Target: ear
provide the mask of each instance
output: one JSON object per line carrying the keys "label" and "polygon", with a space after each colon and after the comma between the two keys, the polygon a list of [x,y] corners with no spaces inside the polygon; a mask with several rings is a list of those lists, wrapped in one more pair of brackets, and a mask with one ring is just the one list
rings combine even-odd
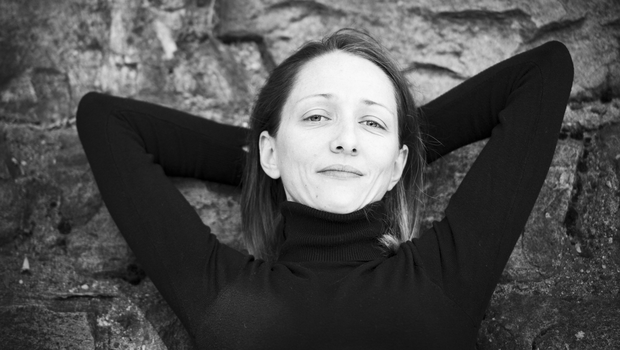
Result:
{"label": "ear", "polygon": [[388,191],[392,190],[393,188],[398,182],[401,178],[408,158],[408,147],[404,144],[399,151],[399,153],[394,163],[394,167],[391,180],[388,189]]}
{"label": "ear", "polygon": [[267,175],[273,179],[277,179],[280,178],[280,171],[278,167],[277,156],[275,145],[275,138],[271,137],[267,131],[262,131],[259,138],[259,150],[261,167]]}

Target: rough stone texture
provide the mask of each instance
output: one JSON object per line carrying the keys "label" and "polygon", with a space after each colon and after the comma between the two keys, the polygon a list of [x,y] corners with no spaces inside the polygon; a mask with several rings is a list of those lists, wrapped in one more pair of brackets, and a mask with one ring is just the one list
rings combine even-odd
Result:
{"label": "rough stone texture", "polygon": [[575,140],[560,141],[556,149],[556,153],[543,188],[529,218],[525,231],[517,243],[505,270],[505,277],[521,281],[537,281],[545,279],[557,274],[562,264],[563,253],[569,244],[566,233],[566,229],[563,224],[571,197],[571,192],[575,178],[576,165],[582,153],[583,145]]}
{"label": "rough stone texture", "polygon": [[240,250],[244,248],[241,235],[240,198],[238,190],[231,186],[213,183],[206,183],[195,180],[175,178],[173,181],[179,190],[194,208],[200,216],[203,222],[210,227],[213,233],[218,237],[219,241]]}
{"label": "rough stone texture", "polygon": [[95,344],[85,312],[66,312],[60,313],[51,311],[43,306],[35,305],[29,306],[12,306],[0,308],[0,340],[0,345],[5,349],[66,349],[70,348],[87,349],[95,349]]}
{"label": "rough stone texture", "polygon": [[[620,4],[614,0],[474,0],[408,1],[155,0],[137,1],[106,0],[0,1],[0,181],[0,349],[192,349],[188,335],[136,261],[102,203],[74,128],[74,112],[80,97],[90,89],[164,104],[221,122],[242,125],[247,122],[251,103],[270,70],[306,40],[317,39],[341,27],[356,27],[372,33],[391,51],[410,81],[418,103],[424,103],[494,63],[552,39],[565,42],[575,61],[575,79],[554,161],[525,230],[516,247],[489,306],[478,337],[478,349],[620,349],[620,107]],[[171,179],[222,242],[243,250],[240,237],[239,194],[235,188],[188,179]],[[484,144],[484,140],[452,153],[427,168],[427,204],[422,216],[425,224],[442,217],[445,206]],[[25,257],[30,261],[30,272],[19,273]]]}

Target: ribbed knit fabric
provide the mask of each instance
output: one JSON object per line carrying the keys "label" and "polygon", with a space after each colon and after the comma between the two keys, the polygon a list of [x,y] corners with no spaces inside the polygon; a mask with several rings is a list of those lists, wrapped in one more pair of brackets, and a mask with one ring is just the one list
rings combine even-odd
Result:
{"label": "ribbed knit fabric", "polygon": [[347,214],[337,214],[325,212],[292,202],[286,202],[281,205],[281,210],[284,220],[284,231],[285,241],[281,248],[279,261],[368,261],[380,258],[384,255],[378,240],[385,231],[386,214],[384,202],[375,202],[360,210]]}

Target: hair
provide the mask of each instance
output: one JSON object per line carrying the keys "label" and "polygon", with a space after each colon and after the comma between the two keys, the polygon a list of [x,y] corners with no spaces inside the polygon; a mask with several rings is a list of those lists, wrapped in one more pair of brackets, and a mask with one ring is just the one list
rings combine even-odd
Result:
{"label": "hair", "polygon": [[281,113],[299,74],[304,65],[316,58],[335,51],[342,51],[365,59],[375,64],[388,76],[394,87],[397,107],[399,146],[407,145],[409,151],[407,161],[401,179],[391,191],[387,192],[382,200],[386,204],[387,214],[387,229],[379,240],[387,252],[396,252],[401,243],[418,236],[420,223],[419,214],[422,205],[423,169],[425,163],[425,152],[420,132],[420,119],[407,81],[395,62],[378,42],[368,34],[357,30],[346,28],[337,31],[320,41],[307,42],[292,55],[275,68],[262,88],[256,100],[251,114],[249,138],[249,152],[242,182],[242,221],[245,243],[250,254],[268,261],[277,259],[283,238],[283,233],[279,226],[282,220],[279,204],[287,199],[280,179],[274,180],[265,173],[261,167],[258,144],[261,132],[266,131],[274,138],[277,134],[281,119]]}

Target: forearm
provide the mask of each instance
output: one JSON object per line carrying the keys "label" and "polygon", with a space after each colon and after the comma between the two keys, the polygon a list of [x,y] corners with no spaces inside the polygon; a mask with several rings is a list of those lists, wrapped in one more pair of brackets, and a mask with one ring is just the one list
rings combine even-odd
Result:
{"label": "forearm", "polygon": [[[565,48],[559,48],[563,44],[556,42],[550,42],[540,47],[524,52],[499,63],[479,73],[425,105],[418,108],[424,121],[425,145],[427,149],[427,162],[429,163],[454,150],[474,142],[489,138],[493,130],[500,122],[500,112],[511,105],[519,95],[514,93],[523,81],[522,71],[517,68],[529,64],[544,64],[545,73],[552,79],[545,82],[549,90],[546,103],[551,104],[558,99],[563,100],[556,103],[562,110],[558,112],[561,116],[565,107],[572,80],[573,72],[571,62],[570,67],[566,66],[567,59],[550,57],[562,51],[567,52]],[[544,63],[546,60],[552,66],[557,61],[558,67],[550,67]]]}
{"label": "forearm", "polygon": [[81,109],[99,110],[104,109],[111,114],[122,114],[124,121],[132,134],[128,137],[140,138],[137,142],[153,157],[153,162],[159,164],[168,176],[190,177],[234,185],[239,185],[245,163],[245,153],[242,148],[246,144],[247,129],[218,123],[179,111],[149,103],[90,92],[81,102]]}

